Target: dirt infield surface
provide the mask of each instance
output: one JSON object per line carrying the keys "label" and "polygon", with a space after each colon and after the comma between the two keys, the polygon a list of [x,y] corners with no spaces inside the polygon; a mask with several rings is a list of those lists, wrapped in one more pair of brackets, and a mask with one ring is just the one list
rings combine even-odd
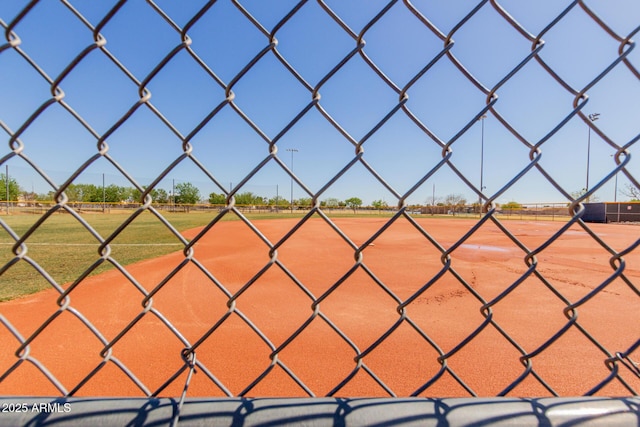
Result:
{"label": "dirt infield surface", "polygon": [[[451,269],[406,307],[406,316],[444,352],[448,354],[483,324],[482,303],[455,277],[455,273],[486,301],[493,300],[527,271],[523,252],[490,221],[451,253]],[[406,320],[379,345],[365,355],[362,366],[336,396],[387,396],[367,370],[401,397],[412,394],[440,371],[439,354]],[[362,252],[362,263],[402,302],[410,298],[443,268],[440,251],[402,217]],[[363,353],[399,320],[396,301],[360,266],[319,304],[320,311]],[[321,219],[310,219],[278,249],[277,259],[318,299],[355,265],[354,250]],[[237,298],[234,305],[278,348],[313,315],[312,301],[278,265],[273,265]],[[197,359],[234,395],[242,392],[270,366],[272,349],[234,312],[196,349]],[[278,354],[278,359],[316,395],[326,395],[354,371],[356,351],[319,316]],[[574,226],[537,256],[537,270],[566,299],[575,304],[612,275],[611,255],[581,229]],[[533,274],[492,307],[492,318],[525,352],[533,352],[568,323],[564,302]],[[161,313],[192,345],[226,314],[228,298],[192,263],[187,263],[154,295],[152,308]],[[270,262],[268,246],[240,220],[216,224],[194,247],[194,257],[233,295]],[[29,355],[45,365],[69,392],[100,364],[103,345],[73,314],[63,311],[32,341]],[[531,360],[533,371],[561,396],[583,395],[611,373],[603,361],[608,357],[575,326]],[[495,396],[525,372],[518,349],[489,324],[473,339],[446,359],[448,368],[479,396]],[[153,393],[184,364],[180,354],[185,345],[151,312],[147,312],[113,347],[113,354]],[[578,323],[610,354],[627,351],[640,337],[640,295],[618,277],[577,309]],[[70,307],[83,314],[110,342],[143,311],[143,296],[119,271],[114,270],[85,280],[70,293]],[[50,290],[0,305],[0,312],[26,339],[58,310],[56,291]],[[139,396],[143,393],[111,360],[77,391],[77,396]],[[0,395],[57,395],[61,394],[31,363],[23,363],[0,382]],[[185,259],[181,252],[127,266],[127,271],[149,292]],[[247,391],[246,396],[307,396],[280,366],[275,366],[256,386]],[[426,219],[416,220],[445,249],[452,247],[477,221]],[[530,250],[537,248],[564,224],[560,223],[506,221],[505,226]],[[639,226],[594,224],[589,226],[617,252],[631,246],[640,236]],[[357,246],[362,244],[388,221],[383,218],[335,219],[335,223]],[[419,395],[438,397],[469,396],[469,392],[448,371]],[[0,376],[16,362],[17,339],[0,323]],[[277,243],[298,220],[253,221],[270,242]],[[191,396],[221,396],[225,394],[198,368],[188,389]],[[551,393],[531,373],[509,393],[513,396],[547,396]],[[636,287],[640,281],[640,253],[637,249],[626,256],[625,274]],[[630,391],[616,378],[598,392],[603,395],[630,395]],[[159,395],[174,396],[181,394],[187,373],[183,373]],[[622,366],[618,374],[635,390],[640,390],[640,379]],[[192,239],[200,230],[190,230],[185,236]]]}

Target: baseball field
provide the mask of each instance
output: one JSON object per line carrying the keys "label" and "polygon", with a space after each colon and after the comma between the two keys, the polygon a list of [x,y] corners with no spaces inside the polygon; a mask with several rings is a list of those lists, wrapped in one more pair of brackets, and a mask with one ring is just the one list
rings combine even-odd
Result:
{"label": "baseball field", "polygon": [[[582,395],[594,390],[601,395],[630,395],[629,387],[640,391],[640,378],[619,362],[614,376],[605,361],[612,355],[625,352],[637,342],[640,322],[640,255],[637,250],[625,254],[622,271],[612,253],[576,224],[530,259],[526,254],[543,246],[565,223],[546,221],[502,221],[519,245],[490,220],[464,240],[478,220],[419,216],[412,221],[402,216],[388,226],[389,217],[335,217],[331,225],[318,215],[300,224],[301,217],[264,216],[253,218],[250,224],[240,220],[222,221],[204,230],[212,215],[184,214],[168,217],[183,241],[150,213],[139,216],[112,241],[110,257],[123,269],[115,268],[109,259],[100,264],[99,245],[85,226],[63,214],[51,217],[26,241],[32,265],[22,259],[0,275],[0,374],[0,395],[140,396],[146,394],[173,396],[181,394],[188,376],[187,360],[196,364],[189,385],[190,396],[305,396],[309,394],[345,396],[491,396],[504,393],[514,396]],[[637,243],[639,226],[626,224],[588,224],[615,254]],[[87,215],[87,223],[103,237],[115,232],[125,216]],[[27,230],[35,219],[25,215],[5,220],[19,236]],[[14,259],[9,233],[2,234],[2,265]],[[47,271],[61,289],[55,290],[33,264]],[[623,361],[637,370],[638,349]],[[184,241],[192,250],[184,252]]]}

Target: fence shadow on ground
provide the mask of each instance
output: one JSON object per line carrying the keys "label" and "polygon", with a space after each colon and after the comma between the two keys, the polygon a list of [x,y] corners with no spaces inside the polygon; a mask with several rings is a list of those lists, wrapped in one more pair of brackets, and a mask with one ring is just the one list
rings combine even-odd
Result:
{"label": "fence shadow on ground", "polygon": [[[526,426],[627,426],[640,424],[640,397],[626,398],[550,398],[532,399],[510,398],[466,398],[444,399],[413,398],[395,399],[360,398],[278,399],[273,398],[189,399],[182,404],[172,398],[146,399],[107,398],[103,399],[69,398],[1,398],[0,403],[8,412],[0,415],[0,426],[52,426],[56,425],[75,426],[97,425],[116,426],[168,425],[179,421],[182,426],[228,425],[233,426],[303,425],[312,426],[373,426],[396,425],[445,426],[473,426],[495,425],[507,422],[511,425]],[[16,408],[23,408],[27,411],[16,412]]]}

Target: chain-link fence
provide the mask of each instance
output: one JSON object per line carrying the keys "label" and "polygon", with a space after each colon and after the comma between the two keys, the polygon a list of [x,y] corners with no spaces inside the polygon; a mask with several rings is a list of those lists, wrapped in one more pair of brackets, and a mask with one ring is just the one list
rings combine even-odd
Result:
{"label": "chain-link fence", "polygon": [[[640,137],[637,99],[640,84],[633,36],[638,32],[637,5],[576,1],[521,4],[485,0],[477,3],[347,2],[191,2],[129,1],[89,3],[64,0],[4,3],[0,15],[6,42],[0,46],[0,66],[4,79],[0,125],[8,145],[1,160],[7,212],[2,212],[2,281],[18,295],[38,280],[46,291],[0,304],[0,392],[6,395],[90,395],[177,396],[192,396],[482,396],[637,395],[640,390],[639,229],[635,224],[604,225],[583,223],[584,203],[623,193],[634,199],[640,189],[632,153]],[[106,169],[138,192],[128,211],[82,210],[69,191],[102,171],[102,201]],[[156,198],[188,193],[190,180],[208,183],[201,200],[221,195],[224,203],[195,213],[159,209]],[[24,193],[48,193],[54,201],[39,203],[34,215],[7,214],[10,204],[32,204],[11,196],[13,167],[31,173],[17,179]],[[180,245],[181,251],[134,263],[117,249],[122,241]],[[263,218],[236,200],[250,185],[270,185]],[[78,266],[55,248],[66,246],[91,254]],[[554,227],[528,223],[549,213]],[[154,173],[149,182],[133,178]],[[71,279],[57,272],[76,270]],[[520,214],[521,223],[503,220]]]}

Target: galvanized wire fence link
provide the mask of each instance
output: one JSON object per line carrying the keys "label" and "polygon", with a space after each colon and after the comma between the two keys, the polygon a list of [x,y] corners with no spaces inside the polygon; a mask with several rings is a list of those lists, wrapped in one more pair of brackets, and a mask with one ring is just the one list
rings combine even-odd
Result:
{"label": "galvanized wire fence link", "polygon": [[[440,370],[413,391],[412,395],[424,394],[447,373],[472,397],[477,393],[451,365],[449,360],[487,330],[495,331],[517,352],[524,371],[498,394],[507,395],[526,379],[534,378],[551,396],[560,394],[536,369],[534,359],[570,331],[582,334],[598,351],[609,372],[587,395],[596,393],[612,382],[620,382],[630,395],[638,395],[640,390],[624,378],[640,375],[637,362],[640,336],[638,324],[629,326],[637,339],[627,348],[607,348],[582,323],[577,311],[617,279],[629,286],[640,308],[640,287],[626,272],[625,256],[637,250],[640,238],[623,250],[614,249],[582,220],[585,201],[621,172],[637,190],[640,184],[630,170],[631,150],[640,137],[640,133],[628,141],[617,141],[607,135],[583,112],[590,92],[613,70],[622,68],[640,80],[640,72],[629,59],[639,27],[628,34],[619,34],[583,1],[573,1],[536,35],[518,23],[498,1],[481,1],[446,34],[429,20],[428,12],[408,2],[390,1],[360,30],[353,29],[326,1],[318,1],[320,13],[332,20],[351,41],[351,50],[314,84],[310,83],[278,48],[278,32],[309,3],[301,0],[270,31],[239,1],[231,1],[234,8],[263,35],[263,48],[228,81],[216,74],[216,68],[201,58],[192,46],[191,30],[206,14],[217,13],[210,1],[181,26],[155,2],[148,0],[146,5],[175,32],[176,46],[166,51],[163,58],[141,79],[128,69],[109,48],[108,40],[101,32],[120,12],[126,1],[118,1],[95,26],[67,0],[61,2],[93,35],[93,39],[58,75],[50,76],[30,55],[29,46],[23,46],[19,25],[41,2],[32,1],[7,22],[0,21],[7,41],[0,46],[0,57],[13,51],[51,88],[46,100],[15,130],[0,119],[9,147],[0,164],[20,158],[55,191],[55,201],[27,231],[19,235],[1,218],[0,223],[12,240],[12,259],[0,268],[0,278],[18,262],[29,263],[56,292],[58,309],[33,331],[18,330],[0,311],[0,325],[16,339],[2,344],[14,347],[16,360],[0,376],[0,384],[24,364],[30,364],[49,380],[61,396],[74,396],[109,363],[118,368],[144,396],[161,396],[168,387],[185,382],[183,400],[193,375],[206,376],[226,396],[247,396],[275,368],[280,368],[309,397],[319,393],[279,356],[304,333],[312,322],[324,322],[355,354],[352,371],[326,395],[340,395],[342,389],[357,375],[366,374],[390,397],[398,393],[367,364],[367,357],[400,327],[410,327],[436,352]],[[540,162],[546,142],[577,116],[614,150],[616,167],[576,200]],[[408,298],[399,297],[368,265],[363,251],[398,221],[407,221],[440,255],[441,269]],[[531,63],[544,71],[574,100],[571,110],[550,132],[536,142],[526,138],[499,112],[499,90]],[[77,72],[86,57],[97,50],[136,86],[138,99],[106,132],[98,132],[65,99],[65,79]],[[583,87],[574,87],[544,61],[545,36],[571,13],[585,13],[602,32],[619,44],[615,59]],[[496,191],[489,195],[455,164],[456,142],[486,115],[494,118],[529,151],[527,165]],[[418,118],[407,102],[415,85],[441,63],[449,63],[486,98],[485,106],[466,122],[451,139],[443,140]],[[473,74],[455,54],[455,36],[482,8],[491,8],[532,46],[519,62],[491,87]],[[568,200],[569,221],[538,247],[527,247],[498,216],[495,201],[534,169]],[[445,168],[453,172],[482,202],[482,216],[466,234],[449,246],[440,241],[407,211],[407,199],[437,173]],[[405,84],[398,84],[366,52],[367,35],[392,8],[403,8],[442,42],[442,48]],[[321,91],[350,61],[362,61],[398,98],[380,121],[360,138],[354,136],[322,106]],[[403,115],[432,143],[441,148],[441,159],[404,192],[397,191],[368,161],[364,150],[368,142],[393,116]],[[328,216],[320,202],[325,193],[357,165],[364,167],[372,178],[394,196],[395,212],[382,227],[359,245]],[[343,141],[352,145],[355,154],[316,192],[291,170],[277,144],[306,115],[314,110],[339,132]],[[235,196],[268,165],[280,167],[312,201],[311,209],[280,240],[272,241],[235,205]],[[235,87],[255,71],[257,62],[270,55],[308,92],[309,102],[272,138],[236,102]],[[181,132],[154,102],[149,86],[164,68],[180,53],[185,53],[224,93],[224,98],[188,133]],[[231,108],[266,144],[262,158],[239,183],[228,189],[202,160],[191,142],[214,117]],[[278,250],[312,218],[321,218],[352,251],[354,262],[323,294],[315,295],[278,256]],[[95,152],[62,183],[54,180],[24,152],[29,143],[23,135],[53,105],[59,105],[95,138]],[[98,160],[107,160],[141,195],[139,207],[112,234],[100,235],[69,201],[65,191]],[[199,170],[225,195],[227,203],[195,237],[186,240],[153,203],[151,192],[179,166],[190,163]],[[610,276],[576,302],[566,297],[539,267],[539,255],[577,224],[610,256]],[[149,292],[112,254],[113,241],[144,212],[152,213],[182,245],[183,260]],[[484,225],[492,224],[522,252],[524,273],[493,299],[485,299],[452,263],[452,255]],[[98,259],[66,288],[29,256],[30,238],[53,214],[63,211],[74,217],[99,244]],[[109,138],[140,109],[148,109],[181,143],[182,152],[145,187],[110,154]],[[397,321],[367,347],[361,347],[322,310],[323,302],[349,279],[363,272],[396,305]],[[262,243],[270,260],[236,292],[229,290],[198,258],[197,244],[228,215],[237,216]],[[446,352],[410,315],[407,309],[446,274],[452,276],[477,302],[484,319],[468,336]],[[528,279],[535,277],[562,302],[566,323],[534,350],[527,350],[493,317],[493,307]],[[227,311],[196,339],[189,339],[154,304],[154,297],[187,265],[195,266],[226,299]],[[198,355],[203,345],[233,317],[242,321],[269,350],[270,364],[239,393],[234,393]],[[276,340],[263,330],[236,303],[270,269],[279,269],[308,299],[310,308],[306,321],[285,340]],[[62,314],[74,316],[101,344],[100,363],[76,384],[64,384],[30,351],[32,344]],[[103,265],[112,265],[139,295],[140,311],[113,339],[109,339],[74,305],[74,292],[89,275]],[[153,317],[183,345],[182,365],[152,388],[115,355],[114,348],[143,318]]]}

